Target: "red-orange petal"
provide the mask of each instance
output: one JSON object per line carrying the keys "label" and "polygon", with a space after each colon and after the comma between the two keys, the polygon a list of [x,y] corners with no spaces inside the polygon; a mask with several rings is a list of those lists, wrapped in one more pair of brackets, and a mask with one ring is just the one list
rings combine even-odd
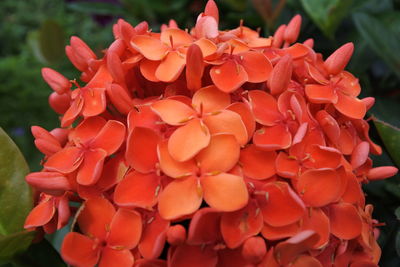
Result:
{"label": "red-orange petal", "polygon": [[291,188],[287,183],[283,182],[272,182],[264,185],[261,189],[267,193],[265,193],[266,197],[265,201],[261,202],[260,206],[263,216],[265,222],[272,226],[278,227],[288,225],[293,223],[299,220],[304,215],[305,211],[305,206],[303,202],[295,192]]}
{"label": "red-orange petal", "polygon": [[226,172],[233,168],[237,163],[239,159],[240,151],[240,146],[233,135],[229,134],[216,134],[211,136],[210,142],[208,146],[199,152],[196,159],[200,167],[202,173]]}
{"label": "red-orange petal", "polygon": [[168,28],[170,29],[163,30],[160,35],[160,41],[170,46],[172,45],[175,47],[183,46],[188,45],[193,42],[193,37],[187,32],[183,30],[175,28]]}
{"label": "red-orange petal", "polygon": [[82,110],[82,115],[85,117],[89,117],[98,115],[104,112],[106,108],[106,103],[105,88],[86,88],[83,92],[83,100],[84,102]]}
{"label": "red-orange petal", "polygon": [[134,258],[132,254],[129,250],[125,249],[115,249],[108,247],[106,247],[102,249],[101,256],[98,267],[132,267],[134,262]]}
{"label": "red-orange petal", "polygon": [[341,113],[346,116],[352,119],[361,119],[365,116],[366,112],[366,107],[365,103],[361,100],[355,97],[349,96],[341,92],[337,92],[338,98],[338,100],[336,104],[334,104],[335,108]]}
{"label": "red-orange petal", "polygon": [[223,109],[227,107],[231,103],[231,99],[230,95],[221,91],[215,86],[211,85],[211,86],[204,87],[195,92],[193,96],[192,101],[194,107],[199,114],[201,112],[205,113],[218,111]]}
{"label": "red-orange petal", "polygon": [[324,247],[324,246],[328,244],[330,236],[330,222],[328,216],[319,208],[309,208],[305,215],[304,216],[302,222],[302,230],[312,230],[316,232],[319,236],[319,241],[312,247],[315,249],[320,249]]}
{"label": "red-orange petal", "polygon": [[100,254],[100,250],[96,246],[95,241],[84,235],[77,233],[73,232],[69,232],[64,238],[61,248],[61,254],[64,261],[71,265],[79,267],[91,267],[95,266],[99,259]]}
{"label": "red-orange petal", "polygon": [[225,109],[233,111],[239,114],[246,128],[248,137],[248,141],[251,139],[254,133],[256,127],[256,123],[253,115],[251,110],[247,104],[240,102],[234,102]]}
{"label": "red-orange petal", "polygon": [[167,220],[177,219],[178,218],[192,213],[196,211],[200,206],[202,201],[202,197],[203,193],[200,185],[195,177],[191,176],[191,177],[184,178],[172,181],[166,186],[162,192],[159,197],[158,209],[161,217]]}
{"label": "red-orange petal", "polygon": [[244,52],[240,54],[241,64],[246,72],[248,76],[248,82],[254,83],[258,83],[266,81],[269,77],[271,73],[273,68],[271,63],[267,57],[262,53],[254,51],[247,51],[249,52]]}
{"label": "red-orange petal", "polygon": [[246,127],[243,122],[240,115],[235,112],[228,110],[223,110],[220,112],[207,116],[203,119],[204,123],[209,130],[211,134],[223,133],[230,134],[234,135],[237,141],[241,145],[246,145],[248,138],[247,131]]}
{"label": "red-orange petal", "polygon": [[137,207],[151,210],[153,206],[157,203],[158,196],[161,191],[160,177],[154,172],[148,174],[144,174],[137,172],[131,172],[126,175],[124,179],[119,182],[115,189],[114,194],[114,200],[117,205],[124,207],[128,207],[132,208]]}
{"label": "red-orange petal", "polygon": [[25,221],[24,228],[29,228],[42,226],[46,224],[52,219],[54,215],[56,210],[55,207],[54,199],[53,197],[49,197],[49,198],[40,203],[31,210]]}
{"label": "red-orange petal", "polygon": [[280,151],[276,159],[275,166],[276,164],[276,170],[277,174],[283,177],[288,178],[296,178],[299,173],[300,167],[297,159],[292,157],[291,157],[284,152]]}
{"label": "red-orange petal", "polygon": [[329,215],[331,226],[331,233],[337,237],[341,239],[348,240],[355,238],[361,234],[362,228],[362,221],[360,216],[357,210],[354,205],[347,203],[339,203],[330,206],[329,211]]}
{"label": "red-orange petal", "polygon": [[254,201],[251,201],[246,207],[240,210],[233,212],[223,213],[221,219],[221,233],[224,240],[228,248],[233,249],[239,247],[247,239],[252,236],[256,235],[261,231],[263,224],[263,219],[258,207]]}
{"label": "red-orange petal", "polygon": [[232,92],[239,88],[243,84],[248,81],[248,76],[243,66],[237,63],[233,60],[229,60],[221,65],[212,67],[210,71],[210,75],[213,82],[221,91],[228,93]]}
{"label": "red-orange petal", "polygon": [[138,36],[134,36],[131,40],[131,45],[138,51],[147,59],[156,61],[161,60],[165,57],[168,51],[168,47],[159,40],[153,37],[148,36],[144,35],[136,35]]}
{"label": "red-orange petal", "polygon": [[211,176],[205,176],[201,178],[201,184],[203,188],[204,194],[204,199],[210,207],[214,208],[221,211],[226,211],[226,212],[239,210],[244,207],[247,203],[249,198],[247,188],[245,183],[242,177],[230,174],[224,173],[219,174]]}
{"label": "red-orange petal", "polygon": [[148,80],[154,82],[159,82],[159,79],[155,76],[156,71],[160,64],[160,61],[154,61],[146,59],[144,59],[140,61],[140,71],[143,76]]}
{"label": "red-orange petal", "polygon": [[93,117],[91,117],[84,120],[79,124],[76,128],[72,129],[68,137],[69,140],[75,143],[87,144],[99,133],[106,123],[106,121],[104,118],[97,116]]}
{"label": "red-orange petal", "polygon": [[292,136],[286,126],[279,124],[274,126],[268,127],[262,127],[260,130],[256,131],[253,137],[253,143],[259,148],[263,150],[269,151],[283,149],[290,147],[292,140]]}
{"label": "red-orange petal", "polygon": [[294,236],[296,234],[301,230],[299,223],[300,222],[296,222],[291,224],[283,226],[278,227],[272,226],[266,223],[264,223],[264,225],[261,231],[262,234],[265,239],[273,241],[282,239]]}
{"label": "red-orange petal", "polygon": [[83,154],[81,150],[79,148],[75,147],[67,147],[63,149],[54,154],[44,163],[44,167],[49,170],[52,171],[57,171],[63,173],[70,173],[77,169],[79,167],[83,160]]}
{"label": "red-orange petal", "polygon": [[294,261],[292,266],[295,267],[323,267],[323,265],[315,258],[311,256],[307,255],[301,255]]}
{"label": "red-orange petal", "polygon": [[91,185],[97,182],[101,175],[103,168],[104,161],[107,155],[105,151],[101,149],[91,150],[85,151],[84,155],[84,159],[79,169],[76,179],[79,184],[84,185]]}
{"label": "red-orange petal", "polygon": [[155,73],[155,77],[161,81],[166,82],[174,82],[179,76],[182,72],[184,68],[186,63],[186,59],[183,55],[176,51],[172,51],[167,54],[167,55],[161,62],[157,69]]}
{"label": "red-orange petal", "polygon": [[328,170],[309,170],[300,175],[297,182],[296,187],[299,194],[303,200],[308,206],[315,207],[321,207],[326,205],[337,199],[340,193],[341,189],[341,182],[340,178],[336,172],[332,170],[326,169]]}
{"label": "red-orange petal", "polygon": [[107,152],[108,156],[116,152],[125,140],[125,130],[126,128],[124,124],[118,121],[114,120],[109,120],[95,137],[92,142],[90,146],[93,148],[98,148],[102,149]]}
{"label": "red-orange petal", "polygon": [[149,128],[139,127],[135,127],[131,132],[128,137],[127,142],[127,146],[125,156],[127,163],[136,170],[143,173],[147,173],[151,172],[155,170],[155,166],[158,161],[157,154],[157,149],[158,143],[162,140],[158,133],[153,130]]}
{"label": "red-orange petal", "polygon": [[248,96],[250,101],[250,105],[252,109],[254,116],[255,120],[259,123],[263,125],[271,126],[275,124],[282,119],[282,115],[279,111],[277,102],[275,98],[271,95],[263,91],[259,90],[253,90],[248,92]]}
{"label": "red-orange petal", "polygon": [[305,92],[310,102],[315,103],[337,103],[338,101],[338,96],[334,89],[329,85],[308,84],[305,88]]}
{"label": "red-orange petal", "polygon": [[333,53],[325,60],[324,65],[327,71],[331,74],[335,75],[341,72],[345,67],[349,61],[353,53],[354,49],[354,44],[350,42],[345,44],[339,48]]}
{"label": "red-orange petal", "polygon": [[341,163],[342,155],[339,151],[333,148],[329,147],[314,145],[313,145],[309,151],[311,158],[307,161],[304,162],[304,166],[308,168],[323,169],[334,169],[338,168]]}
{"label": "red-orange petal", "polygon": [[190,221],[188,233],[187,243],[192,245],[212,244],[216,242],[219,237],[220,231],[220,223],[221,213],[213,208],[207,207],[200,209],[195,213]]}
{"label": "red-orange petal", "polygon": [[101,240],[104,240],[108,232],[109,227],[112,220],[115,214],[115,209],[113,205],[106,199],[99,197],[95,198],[92,198],[86,201],[82,210],[78,217],[78,223],[81,230],[84,234],[98,238]]}
{"label": "red-orange petal", "polygon": [[178,267],[185,267],[189,266],[194,267],[216,267],[218,261],[217,252],[211,248],[213,247],[192,246],[185,244],[177,247],[174,251],[170,260],[171,266]]}
{"label": "red-orange petal", "polygon": [[276,152],[272,151],[264,151],[257,149],[255,145],[251,144],[245,148],[240,151],[240,163],[243,169],[243,174],[250,178],[259,180],[266,179],[272,176],[276,173],[275,166]]}
{"label": "red-orange petal", "polygon": [[155,213],[145,224],[145,226],[140,243],[139,244],[138,249],[141,255],[146,259],[155,259],[159,257],[164,247],[165,242],[166,238],[166,233],[170,225],[169,221],[162,219],[158,213]]}
{"label": "red-orange petal", "polygon": [[170,137],[168,143],[168,150],[171,156],[176,160],[181,162],[186,161],[192,158],[200,151],[204,148],[207,147],[210,141],[210,132],[208,128],[203,123],[200,119],[191,119],[187,124],[176,129]]}
{"label": "red-orange petal", "polygon": [[187,88],[193,91],[200,89],[202,85],[202,79],[204,70],[203,55],[201,48],[195,43],[190,46],[187,51],[186,58],[186,73]]}
{"label": "red-orange petal", "polygon": [[195,115],[195,111],[190,107],[183,103],[179,101],[170,99],[163,99],[165,100],[160,100],[156,102],[151,105],[152,110],[161,117],[162,120],[168,124],[173,125],[181,125],[186,122]]}
{"label": "red-orange petal", "polygon": [[139,242],[142,232],[142,218],[140,214],[136,211],[123,208],[119,208],[115,214],[111,222],[110,227],[110,232],[107,238],[107,245],[113,248],[120,249],[122,248],[129,250],[135,248]]}
{"label": "red-orange petal", "polygon": [[300,255],[313,247],[317,243],[319,238],[317,233],[311,230],[306,230],[301,232],[300,232],[286,241],[282,242],[275,246],[274,253],[275,258],[280,264],[284,266],[288,264],[294,260]]}

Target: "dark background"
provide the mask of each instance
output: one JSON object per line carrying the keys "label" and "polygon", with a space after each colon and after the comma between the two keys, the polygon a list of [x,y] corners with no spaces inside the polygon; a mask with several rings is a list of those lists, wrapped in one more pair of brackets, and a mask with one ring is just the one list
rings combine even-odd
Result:
{"label": "dark background", "polygon": [[[52,91],[42,80],[40,72],[42,67],[47,66],[55,69],[71,79],[79,77],[79,73],[72,67],[64,53],[64,48],[71,36],[76,35],[83,39],[98,54],[113,41],[111,26],[120,17],[134,24],[146,19],[154,31],[159,31],[160,25],[173,17],[181,28],[191,28],[205,5],[206,0],[111,0],[95,1],[32,0],[28,1],[14,0],[0,0],[0,126],[11,136],[21,149],[33,171],[41,169],[39,163],[42,155],[35,149],[29,126],[38,125],[50,130],[58,126],[58,117],[48,106],[47,97]],[[239,25],[239,20],[243,19],[245,25],[255,29],[261,26],[261,33],[265,36],[270,36],[281,23],[287,23],[294,14],[301,14],[303,18],[302,29],[299,42],[312,37],[315,41],[315,50],[322,53],[325,58],[341,45],[348,42],[355,42],[355,52],[347,69],[358,77],[362,85],[362,97],[371,96],[376,98],[376,105],[369,113],[371,128],[371,135],[376,142],[383,146],[384,152],[381,157],[374,157],[374,166],[391,165],[400,165],[400,0],[282,0],[278,1],[266,0],[216,0],[220,10],[220,29],[235,28]],[[400,236],[399,227],[400,207],[400,178],[398,176],[387,180],[372,183],[365,186],[367,202],[375,205],[374,217],[387,224],[381,230],[379,241],[383,252],[380,266],[400,266]],[[390,123],[386,128],[378,121]]]}

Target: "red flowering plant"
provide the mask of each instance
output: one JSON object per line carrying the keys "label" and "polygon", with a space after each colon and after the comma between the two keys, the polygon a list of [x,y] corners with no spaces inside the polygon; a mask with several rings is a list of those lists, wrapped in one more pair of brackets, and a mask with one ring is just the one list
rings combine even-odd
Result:
{"label": "red flowering plant", "polygon": [[44,154],[43,170],[26,175],[26,181],[35,188],[37,203],[26,219],[25,228],[44,233],[52,233],[66,226],[72,217],[71,231],[65,236],[61,250],[63,260],[73,266],[174,266],[377,266],[381,251],[376,241],[379,222],[371,218],[373,207],[366,204],[361,184],[390,177],[398,172],[392,166],[374,167],[369,154],[381,154],[381,148],[368,138],[369,125],[363,118],[374,102],[373,98],[358,99],[361,89],[357,78],[345,70],[354,48],[352,43],[345,44],[326,59],[313,50],[313,39],[297,44],[302,18],[297,14],[287,25],[280,26],[273,37],[265,38],[241,23],[236,29],[223,31],[218,28],[219,16],[215,1],[209,0],[204,11],[198,16],[194,29],[183,30],[172,20],[157,33],[150,30],[147,23],[143,22],[134,27],[120,18],[113,28],[115,40],[100,59],[79,37],[73,37],[65,52],[73,64],[81,73],[80,82],[68,79],[52,69],[44,68],[41,75],[54,91],[49,98],[50,106],[60,115],[61,127],[48,131],[38,126],[32,127],[36,147]]}

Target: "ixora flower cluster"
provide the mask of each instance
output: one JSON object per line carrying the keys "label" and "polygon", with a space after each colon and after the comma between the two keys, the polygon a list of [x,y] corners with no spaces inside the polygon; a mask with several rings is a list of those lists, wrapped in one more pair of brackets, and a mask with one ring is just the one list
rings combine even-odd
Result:
{"label": "ixora flower cluster", "polygon": [[263,38],[256,32],[242,25],[232,30],[222,31],[218,29],[218,10],[214,1],[210,0],[191,31],[179,29],[174,21],[162,26],[160,34],[152,32],[145,21],[134,27],[121,19],[113,27],[115,40],[99,59],[80,38],[73,37],[66,51],[68,58],[82,74],[80,78],[86,85],[82,86],[75,80],[71,81],[52,69],[44,68],[42,72],[44,79],[54,91],[49,98],[50,105],[61,117],[61,127],[49,132],[38,126],[32,127],[36,147],[44,154],[43,171],[28,174],[25,180],[37,190],[37,204],[26,219],[25,228],[50,234],[72,222],[71,231],[65,236],[61,250],[63,259],[72,266],[172,266],[230,266],[308,266],[377,266],[380,256],[380,249],[376,242],[378,222],[371,218],[372,206],[366,204],[360,184],[393,176],[398,170],[391,166],[373,168],[369,153],[380,154],[382,149],[368,137],[369,125],[363,118],[374,102],[373,98],[358,99],[360,88],[358,79],[344,69],[353,52],[353,44],[345,44],[325,60],[313,50],[313,39],[297,44],[301,21],[301,16],[295,16],[288,25],[280,26],[273,37]]}

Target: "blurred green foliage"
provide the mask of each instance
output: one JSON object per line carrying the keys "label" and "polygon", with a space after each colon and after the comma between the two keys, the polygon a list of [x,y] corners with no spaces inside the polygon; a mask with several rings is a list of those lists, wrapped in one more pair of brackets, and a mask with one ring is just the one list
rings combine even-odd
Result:
{"label": "blurred green foliage", "polygon": [[[51,91],[41,78],[40,69],[45,66],[53,68],[72,79],[80,76],[64,56],[64,47],[71,35],[78,35],[98,54],[112,42],[111,26],[120,16],[132,24],[147,20],[154,31],[158,31],[161,24],[166,23],[173,17],[182,28],[189,28],[193,26],[197,16],[203,10],[206,0],[44,0],[25,1],[2,0],[0,4],[0,17],[2,21],[0,29],[0,99],[0,125],[18,144],[33,170],[38,170],[41,156],[34,147],[30,131],[30,125],[39,125],[49,130],[59,125],[57,115],[48,107],[47,98]],[[353,73],[359,78],[363,88],[362,97],[371,96],[376,98],[377,103],[368,115],[377,118],[376,126],[371,122],[371,137],[385,149],[382,157],[374,157],[375,166],[399,164],[398,157],[400,118],[400,0],[217,0],[221,15],[220,29],[237,27],[241,18],[245,25],[254,28],[261,27],[263,35],[269,35],[282,23],[287,23],[294,14],[301,14],[303,18],[300,42],[312,37],[315,41],[315,50],[327,56],[344,43],[355,42],[355,52],[348,68]],[[396,251],[400,253],[399,217],[395,215],[396,208],[400,206],[400,175],[394,178],[365,185],[367,201],[376,207],[374,215],[379,221],[387,223],[382,229],[379,241],[383,249],[381,266],[400,266],[400,258]]]}

